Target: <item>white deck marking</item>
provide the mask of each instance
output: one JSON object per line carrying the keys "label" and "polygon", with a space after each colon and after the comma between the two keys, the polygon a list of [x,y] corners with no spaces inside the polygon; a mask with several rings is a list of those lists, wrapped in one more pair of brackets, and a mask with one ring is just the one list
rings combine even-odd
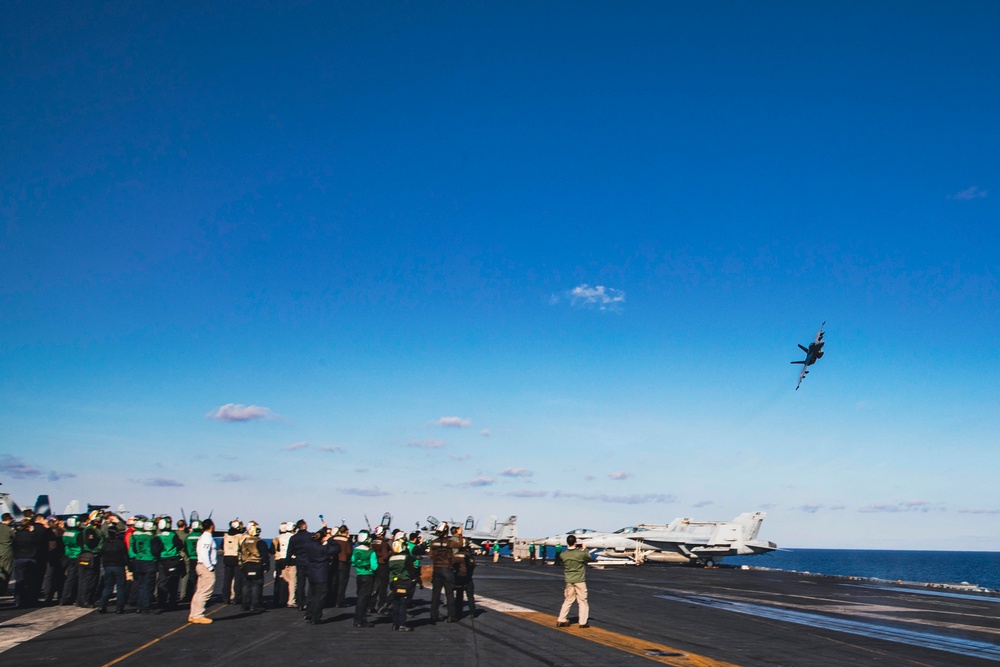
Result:
{"label": "white deck marking", "polygon": [[0,654],[20,644],[75,620],[93,611],[89,608],[82,608],[74,606],[58,606],[39,609],[19,616],[0,624]]}
{"label": "white deck marking", "polygon": [[476,604],[483,607],[494,611],[506,613],[521,613],[534,612],[535,610],[522,607],[501,601],[484,597],[476,594]]}

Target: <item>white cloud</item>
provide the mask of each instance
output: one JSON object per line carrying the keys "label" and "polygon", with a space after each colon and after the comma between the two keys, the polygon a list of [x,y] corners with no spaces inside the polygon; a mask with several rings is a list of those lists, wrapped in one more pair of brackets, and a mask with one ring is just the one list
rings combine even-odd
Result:
{"label": "white cloud", "polygon": [[454,455],[456,454],[449,455],[449,458],[456,461],[461,462],[467,461],[471,459],[471,454],[466,453],[462,455]]}
{"label": "white cloud", "polygon": [[641,494],[625,495],[591,494],[569,493],[558,491],[553,494],[554,497],[575,498],[582,500],[588,500],[612,503],[631,504],[668,503],[672,503],[676,502],[676,497],[671,494]]}
{"label": "white cloud", "polygon": [[702,508],[710,506],[714,504],[715,501],[707,500],[697,502],[692,506],[695,508]]}
{"label": "white cloud", "polygon": [[483,429],[480,431],[480,435],[484,437],[490,437],[491,435],[490,431],[487,429]]}
{"label": "white cloud", "polygon": [[631,478],[634,476],[633,473],[625,471],[619,471],[617,472],[611,473],[607,476],[613,480],[626,480]]}
{"label": "white cloud", "polygon": [[378,487],[369,487],[365,488],[341,488],[337,490],[343,494],[367,497],[385,496],[390,495],[389,492],[378,489]]}
{"label": "white cloud", "polygon": [[228,483],[245,481],[250,480],[248,476],[231,473],[227,474],[216,474],[214,475],[219,482],[223,482]]}
{"label": "white cloud", "polygon": [[506,494],[508,496],[526,498],[539,498],[548,496],[548,491],[540,490],[522,489],[520,490],[512,491]]}
{"label": "white cloud", "polygon": [[977,186],[972,186],[950,196],[949,199],[968,201],[981,198],[984,198],[988,196],[988,192],[986,190],[982,190]]}
{"label": "white cloud", "polygon": [[7,454],[0,456],[0,473],[16,479],[32,479],[44,477],[51,481],[76,477],[74,473],[45,470],[24,462],[20,458]]}
{"label": "white cloud", "polygon": [[136,479],[130,479],[130,481],[147,486],[158,487],[181,487],[185,485],[177,480],[156,477],[158,478]]}
{"label": "white cloud", "polygon": [[229,403],[221,406],[214,411],[206,414],[206,418],[226,422],[243,422],[261,419],[269,419],[278,417],[269,408],[260,406]]}
{"label": "white cloud", "polygon": [[507,477],[529,477],[533,475],[533,471],[523,468],[517,468],[509,467],[500,472],[499,475]]}
{"label": "white cloud", "polygon": [[592,287],[587,284],[582,284],[575,287],[566,294],[572,306],[576,307],[594,309],[602,311],[619,311],[625,303],[626,296],[624,291],[599,285]]}
{"label": "white cloud", "polygon": [[332,453],[345,453],[346,449],[342,447],[338,446],[321,446],[314,448],[318,451]]}
{"label": "white cloud", "polygon": [[457,428],[465,428],[472,425],[472,420],[453,416],[451,417],[442,417],[435,422],[436,424],[444,427]]}
{"label": "white cloud", "polygon": [[284,446],[285,447],[280,448],[285,451],[293,451],[309,447],[309,442],[303,441],[299,442]]}
{"label": "white cloud", "polygon": [[489,486],[495,483],[495,479],[491,477],[481,476],[473,479],[465,483],[466,486],[473,487],[482,487]]}
{"label": "white cloud", "polygon": [[862,513],[877,513],[884,512],[888,513],[907,512],[921,512],[925,513],[934,509],[930,502],[921,500],[910,500],[901,502],[894,504],[874,504],[861,507],[858,511]]}
{"label": "white cloud", "polygon": [[427,439],[425,440],[417,440],[408,442],[406,446],[410,447],[428,449],[437,449],[445,447],[445,443],[442,441],[434,439]]}

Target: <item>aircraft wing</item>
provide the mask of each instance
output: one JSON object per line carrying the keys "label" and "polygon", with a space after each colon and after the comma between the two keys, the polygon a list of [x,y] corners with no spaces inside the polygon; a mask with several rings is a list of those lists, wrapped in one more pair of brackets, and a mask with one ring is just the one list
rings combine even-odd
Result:
{"label": "aircraft wing", "polygon": [[796,391],[800,387],[801,383],[805,376],[808,372],[808,366],[803,365],[802,370],[800,373],[796,387]]}

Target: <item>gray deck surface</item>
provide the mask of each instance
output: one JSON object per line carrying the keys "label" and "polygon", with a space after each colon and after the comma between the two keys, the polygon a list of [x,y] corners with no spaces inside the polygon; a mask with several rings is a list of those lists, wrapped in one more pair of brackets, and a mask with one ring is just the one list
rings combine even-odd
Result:
{"label": "gray deck surface", "polygon": [[[538,665],[709,664],[817,666],[876,665],[986,665],[1000,663],[1000,598],[989,595],[942,594],[857,581],[768,571],[645,565],[588,571],[593,633],[576,628],[558,629],[546,619],[481,608],[478,616],[450,624],[430,624],[428,605],[430,589],[418,590],[411,612],[414,633],[391,632],[389,618],[375,618],[375,628],[353,628],[352,609],[326,609],[324,624],[309,626],[296,609],[272,610],[262,614],[247,614],[238,607],[213,604],[208,611],[216,622],[209,626],[189,626],[185,609],[156,616],[89,613],[0,653],[3,665],[22,666],[65,662],[77,667],[108,664],[135,652],[116,663],[123,666],[150,664],[329,664],[349,658],[373,660],[375,664],[403,661],[422,665]],[[556,567],[508,562],[482,564],[476,571],[476,596],[555,616],[562,599],[562,574]],[[0,599],[0,640],[31,625],[34,610],[20,611],[10,608],[10,597]],[[632,648],[608,646],[609,636]]]}

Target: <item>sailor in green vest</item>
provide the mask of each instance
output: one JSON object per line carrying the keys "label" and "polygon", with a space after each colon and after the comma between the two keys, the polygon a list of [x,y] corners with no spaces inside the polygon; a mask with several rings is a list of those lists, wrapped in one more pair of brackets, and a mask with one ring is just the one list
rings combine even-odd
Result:
{"label": "sailor in green vest", "polygon": [[357,598],[354,622],[354,627],[361,627],[366,628],[375,625],[367,621],[368,606],[370,602],[375,571],[378,566],[378,561],[376,553],[371,547],[371,537],[369,531],[363,530],[358,533],[357,542],[351,554],[351,563],[355,570],[357,590]]}
{"label": "sailor in green vest", "polygon": [[135,529],[129,541],[129,553],[134,582],[138,589],[138,613],[157,614],[161,611],[152,607],[152,598],[157,569],[157,562],[153,552],[154,534],[155,525],[153,520],[144,517],[136,517],[133,525]]}
{"label": "sailor in green vest", "polygon": [[81,550],[80,542],[81,532],[79,528],[80,520],[79,516],[74,515],[67,518],[64,523],[65,529],[62,538],[66,560],[65,564],[63,589],[60,598],[60,606],[67,606],[73,604],[77,595],[79,575],[79,568],[78,561]]}
{"label": "sailor in green vest", "polygon": [[79,593],[76,603],[78,607],[90,608],[94,607],[100,592],[97,588],[101,578],[101,570],[100,553],[103,546],[104,536],[101,527],[104,520],[104,512],[98,509],[92,511],[82,528],[79,541],[81,549],[77,561],[80,567],[79,580]]}
{"label": "sailor in green vest", "polygon": [[415,583],[419,578],[419,561],[411,552],[404,537],[401,533],[391,546],[392,554],[388,560],[388,572],[392,610],[393,630],[409,632],[413,629],[406,624],[407,608],[414,594]]}
{"label": "sailor in green vest", "polygon": [[195,565],[198,559],[197,548],[197,543],[203,532],[203,527],[201,521],[197,519],[191,520],[190,530],[185,539],[185,549],[188,559],[189,571],[186,591],[182,591],[182,598],[191,599],[196,589],[196,585],[197,575]]}
{"label": "sailor in green vest", "polygon": [[183,565],[181,554],[185,547],[183,542],[172,529],[172,520],[170,516],[163,515],[155,519],[157,531],[151,544],[151,550],[153,555],[158,561],[159,578],[158,583],[158,602],[161,609],[170,610],[177,606],[179,598],[179,586]]}

